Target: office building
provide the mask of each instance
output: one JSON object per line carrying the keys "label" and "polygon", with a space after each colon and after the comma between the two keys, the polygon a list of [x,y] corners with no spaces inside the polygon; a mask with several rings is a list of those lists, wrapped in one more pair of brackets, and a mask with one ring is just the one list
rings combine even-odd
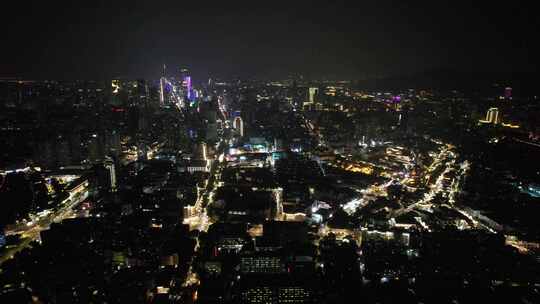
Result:
{"label": "office building", "polygon": [[238,116],[234,118],[233,123],[233,128],[236,129],[240,137],[243,137],[244,135],[244,126],[242,118],[239,116]]}
{"label": "office building", "polygon": [[108,169],[110,177],[110,187],[112,192],[116,192],[117,188],[117,181],[116,177],[115,166],[114,162],[111,158],[107,157],[105,161],[105,167]]}

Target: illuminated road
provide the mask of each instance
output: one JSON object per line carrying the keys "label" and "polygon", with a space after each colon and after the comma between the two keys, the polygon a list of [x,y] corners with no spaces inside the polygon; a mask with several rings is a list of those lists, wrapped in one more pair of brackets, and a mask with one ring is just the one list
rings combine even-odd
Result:
{"label": "illuminated road", "polygon": [[13,231],[6,231],[6,235],[10,235],[19,234],[21,239],[20,243],[13,247],[8,249],[0,258],[0,265],[4,262],[12,258],[17,253],[30,246],[31,242],[36,241],[41,241],[40,236],[40,232],[44,230],[48,230],[53,222],[58,223],[68,218],[74,218],[76,215],[72,209],[85,200],[88,196],[88,192],[85,188],[78,196],[70,196],[60,203],[61,208],[54,212],[52,212],[38,219],[36,223],[27,227],[25,230],[18,229]]}
{"label": "illuminated road", "polygon": [[437,195],[445,190],[444,184],[444,180],[446,176],[453,168],[455,164],[455,155],[446,147],[444,147],[439,154],[435,157],[434,161],[430,167],[429,167],[427,176],[429,180],[433,180],[432,172],[439,166],[443,166],[444,170],[436,178],[435,180],[436,181],[426,186],[430,189],[424,194],[424,197],[415,203],[410,205],[406,208],[401,211],[398,215],[409,212],[420,205],[425,205],[430,206],[432,201]]}
{"label": "illuminated road", "polygon": [[[470,168],[470,164],[467,160],[457,164],[457,156],[452,146],[443,144],[440,149],[438,154],[432,154],[434,160],[421,177],[429,183],[426,186],[426,191],[421,199],[401,209],[395,211],[392,215],[394,218],[412,211],[415,209],[432,210],[435,197],[442,197],[445,201],[436,202],[454,210],[469,220],[473,227],[482,229],[492,233],[496,233],[502,230],[502,226],[477,211],[470,208],[456,205],[456,197],[461,191],[463,184],[464,176],[466,176]],[[388,186],[394,183],[404,185],[408,178],[404,178],[400,180],[393,179],[385,184],[379,186],[371,185],[365,189],[357,191],[361,193],[361,195],[342,206],[343,210],[352,216],[358,209],[363,208],[370,202],[375,200],[377,196],[386,191]],[[419,224],[425,229],[429,231],[431,228],[418,217]],[[443,143],[437,142],[440,146]]]}
{"label": "illuminated road", "polygon": [[162,78],[165,80],[166,84],[170,86],[172,89],[170,92],[175,105],[176,105],[179,110],[182,110],[185,106],[184,100],[177,94],[177,86],[176,86],[170,81],[166,78]]}
{"label": "illuminated road", "polygon": [[[184,220],[184,223],[190,225],[190,230],[207,231],[209,226],[212,224],[208,216],[207,210],[208,204],[212,203],[216,188],[217,177],[217,173],[219,170],[220,163],[215,160],[211,160],[211,164],[210,168],[209,177],[206,181],[205,186],[202,190],[199,190],[199,195],[195,204],[194,205],[197,215],[193,217],[188,218]],[[226,148],[225,141],[221,141],[216,151],[215,155],[220,155]]]}
{"label": "illuminated road", "polygon": [[[190,230],[195,230],[207,232],[209,227],[212,223],[208,217],[207,208],[209,204],[212,204],[215,192],[221,164],[215,160],[211,160],[209,176],[205,183],[205,187],[201,190],[199,190],[199,194],[194,206],[196,212],[196,216],[184,219],[184,224],[188,224],[190,226]],[[193,287],[197,287],[200,283],[198,274],[193,271],[193,260],[192,260],[185,280],[182,285],[182,287],[188,290]],[[224,143],[229,142],[229,138],[221,138],[218,146],[214,155],[220,155],[224,152],[227,145]],[[199,239],[197,236],[193,259],[196,256],[200,246]],[[195,299],[197,293],[196,288],[193,295]]]}
{"label": "illuminated road", "polygon": [[538,143],[527,141],[522,140],[517,138],[513,138],[515,141],[525,144],[536,147],[540,147],[540,144]]}

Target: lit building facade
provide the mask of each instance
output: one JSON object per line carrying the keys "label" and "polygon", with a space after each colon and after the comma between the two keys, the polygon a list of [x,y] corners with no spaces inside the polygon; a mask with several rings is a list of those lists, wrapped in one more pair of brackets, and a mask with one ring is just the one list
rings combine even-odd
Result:
{"label": "lit building facade", "polygon": [[233,121],[233,125],[234,129],[236,129],[241,137],[245,136],[244,135],[244,126],[242,118],[240,116],[236,116]]}
{"label": "lit building facade", "polygon": [[111,158],[107,158],[105,161],[105,167],[109,170],[110,180],[110,184],[111,190],[112,192],[116,192],[117,188],[117,182],[115,170],[115,166],[113,161]]}
{"label": "lit building facade", "polygon": [[314,87],[310,87],[308,93],[309,93],[308,100],[311,104],[315,103],[317,94],[318,94],[318,88]]}
{"label": "lit building facade", "polygon": [[159,101],[160,107],[163,107],[165,103],[165,94],[164,90],[165,84],[165,79],[166,78],[162,77],[160,79],[160,84]]}
{"label": "lit building facade", "polygon": [[485,120],[480,120],[480,123],[491,124],[498,124],[500,123],[500,119],[499,112],[498,108],[491,108],[489,109],[488,109]]}
{"label": "lit building facade", "polygon": [[280,257],[276,256],[245,256],[241,258],[240,269],[242,273],[272,273],[276,274],[285,272],[285,267]]}

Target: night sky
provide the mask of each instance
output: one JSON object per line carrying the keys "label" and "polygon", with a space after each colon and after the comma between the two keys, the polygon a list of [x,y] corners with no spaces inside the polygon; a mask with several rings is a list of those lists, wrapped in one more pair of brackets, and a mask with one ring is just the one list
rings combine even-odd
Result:
{"label": "night sky", "polygon": [[538,67],[538,22],[531,4],[521,5],[516,1],[507,2],[504,6],[492,2],[489,7],[482,1],[474,4],[456,1],[432,1],[427,4],[406,4],[402,1],[244,1],[21,1],[13,7],[4,6],[1,20],[3,33],[0,55],[0,77],[105,79],[118,76],[154,78],[159,76],[161,64],[166,63],[172,73],[185,65],[200,79],[209,77],[256,76],[284,77],[293,73],[321,77],[348,78],[401,75],[439,68],[449,68],[466,71],[535,71]]}

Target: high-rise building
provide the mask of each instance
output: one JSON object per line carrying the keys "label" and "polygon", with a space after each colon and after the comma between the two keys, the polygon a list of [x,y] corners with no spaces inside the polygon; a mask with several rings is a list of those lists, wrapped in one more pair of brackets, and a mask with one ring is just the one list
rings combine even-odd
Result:
{"label": "high-rise building", "polygon": [[217,141],[218,133],[218,125],[215,121],[214,123],[208,123],[207,127],[206,128],[206,140],[210,142],[214,142]]}
{"label": "high-rise building", "polygon": [[306,283],[295,282],[285,277],[273,277],[270,274],[270,277],[266,276],[262,277],[261,276],[249,277],[241,281],[239,284],[241,291],[240,298],[239,296],[240,303],[263,303],[267,304],[294,303],[312,303],[313,301],[312,290],[306,287]]}
{"label": "high-rise building", "polygon": [[311,104],[315,103],[317,94],[319,89],[315,87],[310,87],[308,92],[309,96],[308,100]]}
{"label": "high-rise building", "polygon": [[105,161],[105,167],[109,170],[110,182],[110,188],[112,192],[116,192],[117,188],[117,183],[115,169],[114,161],[111,158],[107,157]]}
{"label": "high-rise building", "polygon": [[180,93],[181,97],[186,99],[188,100],[192,100],[193,96],[192,87],[192,82],[191,77],[189,74],[189,70],[186,68],[181,68],[180,71],[179,86],[180,84]]}
{"label": "high-rise building", "polygon": [[188,76],[189,76],[189,70],[186,68],[181,68],[180,71],[180,78],[183,79]]}
{"label": "high-rise building", "polygon": [[236,116],[233,121],[233,128],[237,130],[240,136],[243,137],[244,135],[244,127],[242,118],[240,116]]}
{"label": "high-rise building", "polygon": [[505,99],[512,99],[512,88],[510,87],[506,87],[504,91],[504,95]]}
{"label": "high-rise building", "polygon": [[223,130],[223,121],[221,119],[217,119],[216,121],[216,125],[217,131],[222,132]]}
{"label": "high-rise building", "polygon": [[138,79],[136,82],[136,89],[134,93],[137,105],[143,107],[144,107],[148,106],[149,94],[149,89],[147,83],[144,79]]}
{"label": "high-rise building", "polygon": [[163,107],[165,104],[165,76],[166,66],[167,65],[163,64],[163,68],[162,75],[160,78],[160,95],[159,99],[160,103],[160,107]]}
{"label": "high-rise building", "polygon": [[303,108],[312,108],[315,104],[316,101],[318,101],[317,98],[319,92],[319,88],[315,87],[309,87],[307,93],[307,102],[306,100],[303,104]]}
{"label": "high-rise building", "polygon": [[276,293],[274,289],[268,286],[254,286],[242,292],[242,303],[277,303],[277,297]]}
{"label": "high-rise building", "polygon": [[117,79],[113,79],[111,83],[111,98],[110,103],[114,106],[118,107],[123,105],[122,96],[122,85],[121,80]]}
{"label": "high-rise building", "polygon": [[6,244],[6,240],[4,232],[4,228],[0,229],[0,248],[1,248]]}
{"label": "high-rise building", "polygon": [[90,162],[95,163],[97,163],[103,160],[104,151],[104,147],[102,138],[96,133],[97,134],[92,134],[87,143],[87,156]]}
{"label": "high-rise building", "polygon": [[160,88],[159,103],[160,107],[163,107],[165,104],[165,91],[164,93],[165,85],[165,79],[166,78],[162,77],[160,79]]}
{"label": "high-rise building", "polygon": [[[111,82],[111,87],[110,104],[116,107],[139,106],[145,105],[147,99],[148,93],[145,80],[140,79],[135,81],[123,79],[113,79]],[[84,92],[85,95],[81,95],[81,101],[88,99],[87,89],[80,88],[79,91]]]}
{"label": "high-rise building", "polygon": [[292,103],[294,107],[298,107],[301,102],[298,97],[298,86],[296,80],[293,80],[290,92]]}
{"label": "high-rise building", "polygon": [[137,143],[137,157],[139,160],[143,160],[143,161],[148,159],[148,149],[147,144],[143,141],[142,140]]}
{"label": "high-rise building", "polygon": [[278,303],[309,303],[311,299],[312,292],[308,289],[303,286],[283,286],[277,290]]}
{"label": "high-rise building", "polygon": [[121,150],[120,135],[118,131],[114,130],[113,129],[110,133],[106,134],[105,133],[106,145],[106,152],[116,157],[119,157],[121,152],[123,152]]}
{"label": "high-rise building", "polygon": [[192,100],[193,99],[192,84],[191,80],[191,76],[185,76],[183,79],[185,94],[188,100]]}
{"label": "high-rise building", "polygon": [[279,256],[275,256],[267,255],[269,256],[260,255],[258,256],[245,256],[241,258],[240,269],[241,273],[283,273],[286,271],[285,266],[282,260]]}

